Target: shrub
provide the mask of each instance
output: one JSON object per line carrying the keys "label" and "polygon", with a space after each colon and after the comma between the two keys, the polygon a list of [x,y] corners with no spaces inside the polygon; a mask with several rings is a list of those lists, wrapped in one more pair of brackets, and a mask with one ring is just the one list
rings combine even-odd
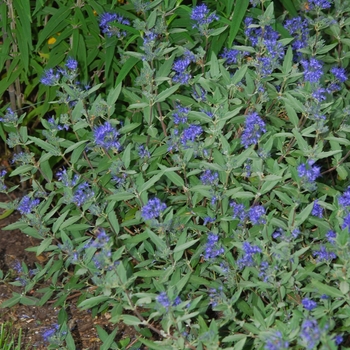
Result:
{"label": "shrub", "polygon": [[[232,21],[232,4],[209,7],[209,2],[192,7],[170,0],[149,2],[133,1],[138,18],[128,24],[121,13],[107,12],[100,15],[100,27],[105,36],[135,42],[135,51],[123,51],[128,71],[105,95],[99,92],[100,84],[88,87],[78,83],[79,65],[75,57],[68,57],[65,65],[46,71],[40,82],[57,88],[58,115],[42,120],[42,135],[31,136],[21,123],[24,117],[9,110],[1,119],[9,135],[7,142],[10,147],[20,146],[23,151],[14,155],[15,168],[9,175],[31,183],[32,191],[17,202],[2,207],[19,209],[23,219],[7,228],[21,228],[24,233],[42,241],[32,249],[38,255],[45,251],[51,256],[45,266],[37,266],[34,276],[26,280],[24,293],[42,280],[50,280],[50,287],[42,289],[42,298],[34,301],[41,305],[53,297],[61,311],[54,346],[75,347],[68,328],[66,308],[68,295],[80,291],[79,308],[92,310],[92,314],[108,311],[112,315],[110,321],[134,326],[140,336],[135,348],[143,344],[152,349],[313,349],[317,347],[336,349],[348,335],[350,306],[349,293],[349,192],[347,188],[349,145],[347,73],[349,1],[309,1],[306,7],[300,8],[298,17],[274,17],[274,1],[237,1]],[[13,296],[3,307],[34,299],[23,294]],[[112,343],[117,327],[103,346],[117,348],[129,345]],[[2,189],[6,194],[15,189],[6,188],[2,172]]]}

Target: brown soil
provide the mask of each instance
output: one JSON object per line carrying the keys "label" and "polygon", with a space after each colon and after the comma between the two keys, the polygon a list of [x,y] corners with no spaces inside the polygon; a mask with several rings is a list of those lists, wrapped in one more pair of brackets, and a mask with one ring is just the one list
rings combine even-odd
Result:
{"label": "brown soil", "polygon": [[[9,216],[0,220],[0,268],[6,277],[4,282],[0,280],[0,324],[8,321],[12,323],[12,328],[15,335],[22,329],[22,343],[23,349],[47,349],[48,344],[44,342],[42,335],[47,329],[57,323],[57,318],[59,309],[53,307],[53,303],[48,302],[43,306],[30,306],[17,304],[9,308],[1,308],[1,303],[11,298],[13,292],[19,293],[23,293],[23,288],[11,284],[18,276],[14,268],[15,264],[25,262],[29,269],[35,268],[35,264],[42,263],[41,256],[37,257],[35,253],[26,251],[26,248],[38,245],[38,241],[24,234],[18,230],[3,230],[3,228],[17,221],[20,217],[19,212],[14,212]],[[100,349],[102,343],[99,338],[96,329],[96,325],[100,325],[107,333],[111,333],[116,326],[108,322],[108,314],[101,315],[93,319],[91,315],[88,311],[82,311],[77,308],[76,304],[78,297],[70,299],[71,304],[68,311],[70,318],[69,324],[76,346],[76,350],[89,350]],[[131,349],[137,338],[137,334],[133,328],[122,325],[118,325],[118,330],[115,341],[119,341],[125,338],[131,338],[130,344],[126,347]],[[4,194],[0,194],[0,202],[4,202],[8,199]],[[30,292],[30,296],[41,298],[35,290]],[[0,209],[0,215],[4,212]],[[41,288],[44,286],[37,286]]]}

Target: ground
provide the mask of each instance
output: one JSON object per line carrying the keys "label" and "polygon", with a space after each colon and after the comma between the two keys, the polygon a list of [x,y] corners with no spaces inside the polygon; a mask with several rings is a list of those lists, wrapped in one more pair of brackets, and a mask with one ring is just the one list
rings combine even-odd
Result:
{"label": "ground", "polygon": [[[38,244],[32,237],[27,236],[18,230],[7,231],[2,229],[10,224],[17,221],[20,217],[19,212],[14,212],[9,216],[0,220],[0,270],[9,275],[5,283],[0,282],[0,304],[8,299],[12,297],[12,292],[22,293],[22,288],[9,284],[8,282],[14,281],[17,276],[13,268],[17,263],[23,261],[27,264],[28,268],[34,268],[36,263],[42,263],[41,258],[36,257],[35,253],[26,251],[26,248],[34,246]],[[44,342],[42,335],[48,328],[56,323],[59,309],[53,307],[52,303],[48,302],[43,306],[39,307],[35,306],[17,305],[10,308],[0,308],[0,323],[10,321],[13,325],[14,334],[22,328],[23,350],[27,344],[27,349],[47,349],[48,344]],[[101,315],[93,319],[87,311],[78,310],[76,303],[78,296],[74,299],[70,299],[70,308],[69,312],[71,319],[69,323],[76,346],[76,350],[89,350],[100,349],[101,344],[95,326],[99,325],[109,333],[116,327],[108,321],[108,314]],[[118,325],[119,330],[116,336],[116,341],[120,340],[128,336],[131,340],[130,345],[137,339],[134,329],[123,325]],[[4,202],[8,200],[5,195],[0,194],[0,202]],[[34,289],[32,296],[36,297],[36,293]],[[0,218],[3,211],[0,208]]]}

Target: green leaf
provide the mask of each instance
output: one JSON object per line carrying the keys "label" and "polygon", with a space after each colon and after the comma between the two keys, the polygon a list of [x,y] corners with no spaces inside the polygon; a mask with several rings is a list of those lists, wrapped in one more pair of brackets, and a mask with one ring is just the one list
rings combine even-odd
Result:
{"label": "green leaf", "polygon": [[119,223],[116,215],[114,211],[110,211],[108,215],[108,219],[110,224],[113,229],[114,234],[118,234],[120,229],[119,227]]}
{"label": "green leaf", "polygon": [[113,344],[115,337],[119,329],[117,328],[119,327],[115,327],[115,328],[107,337],[103,339],[103,343],[100,348],[100,350],[107,350],[111,349],[111,345]]}
{"label": "green leaf", "polygon": [[135,326],[141,324],[141,322],[136,316],[130,315],[121,315],[121,317],[123,321],[126,325]]}
{"label": "green leaf", "polygon": [[154,102],[156,103],[164,101],[167,98],[175,93],[178,89],[180,85],[181,84],[175,84],[175,85],[159,93]]}
{"label": "green leaf", "polygon": [[313,279],[311,283],[306,287],[308,288],[312,288],[313,290],[317,290],[317,291],[320,295],[325,294],[331,297],[338,298],[344,298],[344,296],[342,292],[336,288],[322,283],[320,281]]}
{"label": "green leaf", "polygon": [[298,13],[294,5],[293,1],[287,0],[280,0],[280,1],[286,10],[290,13],[291,17],[297,17],[298,15]]}
{"label": "green leaf", "polygon": [[36,137],[31,136],[27,137],[32,141],[38,146],[42,149],[46,151],[55,156],[59,156],[60,154],[60,150],[56,147],[50,144],[46,141],[40,139]]}
{"label": "green leaf", "polygon": [[88,140],[85,140],[77,142],[70,146],[65,150],[64,154],[70,153],[71,152],[82,145],[84,145],[83,150],[85,146],[85,143],[89,142],[88,141]]}
{"label": "green leaf", "polygon": [[230,30],[228,40],[228,44],[227,42],[228,47],[231,47],[236,36],[238,32],[243,19],[246,13],[249,4],[249,0],[237,0],[234,9],[234,13],[231,22],[230,26]]}
{"label": "green leaf", "polygon": [[131,57],[123,64],[123,65],[119,73],[118,74],[115,84],[116,86],[122,82],[123,80],[134,66],[140,59],[139,58]]}
{"label": "green leaf", "polygon": [[71,13],[71,9],[69,7],[59,6],[57,10],[55,9],[54,8],[55,12],[54,14],[45,25],[43,30],[39,32],[38,43],[37,41],[36,49],[34,50],[38,51],[40,47],[43,43],[46,40],[54,34],[60,31],[59,27],[60,28],[67,25],[65,21]]}
{"label": "green leaf", "polygon": [[87,299],[83,301],[78,305],[79,307],[80,308],[84,310],[89,309],[97,305],[101,304],[106,301],[110,299],[110,297],[108,296],[99,295],[99,296],[94,297]]}
{"label": "green leaf", "polygon": [[135,194],[127,192],[122,192],[118,193],[111,195],[107,197],[107,200],[122,201],[126,201],[135,197]]}
{"label": "green leaf", "polygon": [[299,123],[299,119],[296,112],[292,106],[287,102],[285,100],[285,106],[287,113],[289,119],[296,128],[298,124]]}
{"label": "green leaf", "polygon": [[15,293],[13,291],[12,296],[13,294],[12,298],[11,298],[0,304],[0,308],[9,308],[17,304],[20,300],[22,296],[21,294]]}
{"label": "green leaf", "polygon": [[166,177],[168,177],[170,181],[171,181],[177,186],[181,188],[184,187],[184,180],[176,173],[172,171],[170,172],[166,172],[164,173]]}

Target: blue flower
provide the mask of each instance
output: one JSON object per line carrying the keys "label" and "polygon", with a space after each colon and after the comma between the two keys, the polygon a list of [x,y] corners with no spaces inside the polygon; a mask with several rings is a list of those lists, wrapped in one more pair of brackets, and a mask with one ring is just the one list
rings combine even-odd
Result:
{"label": "blue flower", "polygon": [[270,334],[266,340],[265,347],[264,345],[264,350],[281,350],[288,349],[289,347],[289,342],[284,340],[283,341],[283,336],[281,332],[279,331],[275,331],[274,333]]}
{"label": "blue flower", "polygon": [[249,213],[249,217],[251,222],[255,225],[261,224],[265,224],[266,222],[266,221],[263,217],[265,214],[265,208],[262,206],[258,205],[250,208]]}
{"label": "blue flower", "polygon": [[305,346],[306,349],[309,350],[315,349],[316,345],[319,343],[321,336],[321,331],[317,322],[315,319],[311,319],[307,318],[309,319],[304,320],[302,324],[299,336],[300,336],[299,340],[302,346]]}
{"label": "blue flower", "polygon": [[237,264],[239,268],[239,269],[243,269],[245,267],[249,267],[254,266],[254,262],[253,257],[256,254],[261,253],[261,249],[260,247],[251,245],[249,242],[244,242],[243,245],[243,254],[241,259],[237,260]]}
{"label": "blue flower", "polygon": [[84,183],[79,184],[77,188],[74,192],[72,201],[78,206],[80,207],[88,201],[92,199],[94,196],[95,195],[93,190],[92,190],[90,186],[87,182],[82,182]]}
{"label": "blue flower", "polygon": [[315,200],[314,203],[313,208],[311,214],[314,216],[321,218],[323,217],[323,208],[318,204],[318,200]]}
{"label": "blue flower", "polygon": [[302,301],[302,304],[305,309],[309,311],[310,311],[317,307],[317,303],[314,301],[308,298],[304,298]]}
{"label": "blue flower", "polygon": [[308,39],[309,35],[308,21],[307,19],[303,19],[300,17],[296,17],[285,21],[284,27],[289,31],[289,32],[293,37],[295,39],[292,43],[292,47],[294,50],[298,50],[303,48],[307,46]]}
{"label": "blue flower", "polygon": [[176,104],[176,111],[172,114],[174,121],[175,124],[182,124],[187,122],[187,118],[189,111],[190,113],[190,108],[186,107],[183,107],[181,104],[177,103]]}
{"label": "blue flower", "polygon": [[8,123],[17,123],[18,119],[18,115],[14,111],[13,112],[11,108],[7,108],[6,111],[7,111],[5,115],[1,118],[0,119],[1,122]]}
{"label": "blue flower", "polygon": [[320,250],[316,251],[313,252],[313,256],[316,257],[318,262],[319,262],[326,261],[324,262],[330,261],[337,258],[336,254],[334,252],[328,251],[326,247],[324,245],[320,245]]}
{"label": "blue flower", "polygon": [[203,34],[204,32],[204,27],[208,25],[214,21],[219,19],[219,17],[214,13],[210,14],[210,12],[208,8],[205,4],[203,4],[193,8],[191,15],[191,19],[197,22],[193,25],[193,28],[198,28]]}
{"label": "blue flower", "polygon": [[300,164],[297,168],[298,175],[304,184],[308,184],[313,186],[315,181],[320,175],[320,167],[314,165],[315,162],[313,160],[309,160],[304,164]]}
{"label": "blue flower", "polygon": [[100,16],[100,21],[99,25],[101,28],[103,33],[107,34],[108,37],[115,35],[119,38],[123,37],[127,35],[127,31],[123,31],[118,28],[114,26],[111,26],[111,22],[117,22],[124,25],[130,25],[130,21],[126,19],[122,16],[115,13],[111,13],[108,12],[104,13]]}
{"label": "blue flower", "polygon": [[183,130],[181,137],[181,142],[183,146],[188,146],[188,142],[194,143],[193,142],[195,141],[196,137],[200,136],[203,131],[202,127],[198,125],[190,125],[189,127]]}
{"label": "blue flower", "polygon": [[168,297],[166,292],[162,292],[157,296],[156,300],[161,306],[168,310],[171,305],[171,303]]}
{"label": "blue flower", "polygon": [[327,232],[326,237],[329,243],[333,245],[335,244],[336,234],[334,231],[328,231],[328,234]]}
{"label": "blue flower", "polygon": [[304,77],[305,81],[308,81],[312,83],[318,83],[323,74],[322,67],[323,67],[323,63],[315,58],[311,58],[308,62],[308,60],[302,60],[300,61],[302,66],[303,66],[304,72]]}
{"label": "blue flower", "polygon": [[230,205],[233,209],[233,219],[238,219],[242,222],[239,224],[241,224],[246,220],[247,216],[247,214],[245,208],[243,204],[237,204],[236,202],[232,201],[230,204]]}
{"label": "blue flower", "polygon": [[150,156],[150,152],[146,149],[144,145],[140,145],[138,148],[138,156],[139,154],[140,158],[144,159],[145,158],[149,158]]}
{"label": "blue flower", "polygon": [[218,172],[214,172],[208,169],[209,170],[205,170],[200,177],[200,179],[203,185],[213,185],[217,184],[219,177],[219,176]]}
{"label": "blue flower", "polygon": [[17,208],[17,209],[22,215],[25,214],[29,214],[36,209],[37,206],[39,205],[40,201],[39,199],[32,199],[28,196],[24,196],[21,200]]}
{"label": "blue flower", "polygon": [[242,134],[241,139],[241,144],[247,149],[250,145],[257,144],[262,134],[266,132],[265,122],[260,118],[256,112],[253,112],[248,115],[247,116],[245,122],[245,128]]}
{"label": "blue flower", "polygon": [[219,236],[214,234],[214,233],[209,232],[211,233],[208,233],[207,241],[206,243],[204,256],[205,260],[213,259],[224,253],[224,248],[218,245]]}
{"label": "blue flower", "polygon": [[150,199],[146,205],[142,207],[141,212],[141,216],[142,216],[144,220],[150,220],[160,216],[165,209],[167,208],[166,204],[161,202],[159,198],[152,198],[154,199]]}
{"label": "blue flower", "polygon": [[56,85],[58,82],[60,78],[60,74],[58,72],[54,72],[53,68],[46,70],[45,69],[44,74],[40,80],[43,85],[52,86]]}
{"label": "blue flower", "polygon": [[118,132],[109,122],[105,122],[105,124],[97,127],[96,126],[93,133],[94,135],[94,140],[95,144],[99,146],[108,150],[112,148],[119,150],[121,148],[121,144],[118,140],[119,133]]}
{"label": "blue flower", "polygon": [[345,82],[348,79],[346,73],[345,69],[340,67],[334,67],[331,69],[331,73],[335,76],[335,78],[341,82]]}
{"label": "blue flower", "polygon": [[321,9],[326,9],[331,7],[331,2],[328,0],[309,0],[308,3],[308,11],[311,10],[315,9],[315,7],[317,7]]}
{"label": "blue flower", "polygon": [[350,187],[348,187],[348,188],[343,194],[343,195],[338,198],[338,201],[340,205],[344,208],[350,206]]}
{"label": "blue flower", "polygon": [[174,63],[172,69],[176,72],[173,78],[173,81],[177,83],[178,81],[182,84],[187,84],[190,78],[191,78],[191,74],[187,72],[187,69],[191,63],[196,61],[196,57],[195,56],[192,52],[187,49],[186,49],[182,58],[177,59]]}
{"label": "blue flower", "polygon": [[71,57],[70,56],[67,60],[67,61],[65,65],[68,69],[72,70],[76,70],[78,67],[78,62],[74,59]]}

